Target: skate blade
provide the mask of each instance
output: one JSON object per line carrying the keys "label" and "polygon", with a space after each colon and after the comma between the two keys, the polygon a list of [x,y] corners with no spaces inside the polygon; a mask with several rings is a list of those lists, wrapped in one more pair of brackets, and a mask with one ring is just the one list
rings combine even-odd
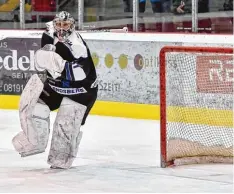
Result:
{"label": "skate blade", "polygon": [[33,150],[35,151],[27,152],[20,153],[21,157],[25,157],[34,155],[39,154],[45,152],[43,151],[37,151]]}
{"label": "skate blade", "polygon": [[50,166],[50,169],[61,169],[65,170],[65,168],[58,167],[54,166]]}
{"label": "skate blade", "polygon": [[62,169],[62,168],[54,166],[50,166],[51,169]]}

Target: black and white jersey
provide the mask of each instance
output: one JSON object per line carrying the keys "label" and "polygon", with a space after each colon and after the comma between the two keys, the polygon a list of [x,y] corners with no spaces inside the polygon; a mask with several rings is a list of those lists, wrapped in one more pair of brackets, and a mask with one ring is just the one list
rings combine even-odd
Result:
{"label": "black and white jersey", "polygon": [[51,88],[57,92],[61,94],[68,95],[83,93],[85,93],[92,89],[96,87],[96,77],[97,79],[96,70],[89,49],[86,43],[79,34],[74,31],[68,38],[65,42],[60,42],[56,36],[56,34],[51,32],[47,30],[43,33],[41,41],[41,47],[43,47],[47,44],[53,44],[56,48],[55,52],[59,54],[63,59],[67,61],[63,70],[61,76],[54,80],[51,75],[47,72],[48,77],[47,81]]}

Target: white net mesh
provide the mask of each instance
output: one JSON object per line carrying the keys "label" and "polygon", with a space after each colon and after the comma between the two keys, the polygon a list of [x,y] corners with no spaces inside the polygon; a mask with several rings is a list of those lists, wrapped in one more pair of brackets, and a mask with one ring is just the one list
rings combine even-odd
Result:
{"label": "white net mesh", "polygon": [[200,52],[166,52],[166,113],[165,117],[167,122],[166,127],[166,162],[173,161],[177,165],[193,163],[221,162],[228,163],[233,163],[233,79],[233,54],[204,53]]}

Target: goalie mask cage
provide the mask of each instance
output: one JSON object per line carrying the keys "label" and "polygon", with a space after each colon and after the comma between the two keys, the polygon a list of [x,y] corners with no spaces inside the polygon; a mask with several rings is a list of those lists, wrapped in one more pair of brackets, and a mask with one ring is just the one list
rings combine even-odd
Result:
{"label": "goalie mask cage", "polygon": [[197,164],[204,163],[233,163],[233,70],[233,48],[199,47],[172,46],[170,47],[163,47],[160,52],[160,112],[161,154],[161,167],[166,167],[172,165]]}

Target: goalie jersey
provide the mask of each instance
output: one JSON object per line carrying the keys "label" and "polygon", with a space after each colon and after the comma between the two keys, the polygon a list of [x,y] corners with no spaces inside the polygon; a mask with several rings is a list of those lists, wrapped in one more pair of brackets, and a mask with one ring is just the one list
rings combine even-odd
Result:
{"label": "goalie jersey", "polygon": [[68,38],[65,42],[60,42],[56,34],[48,30],[43,33],[41,41],[41,47],[43,47],[47,44],[53,44],[56,48],[55,52],[60,55],[63,59],[67,61],[64,69],[61,74],[61,76],[54,80],[51,75],[47,71],[47,81],[51,88],[58,93],[65,95],[73,95],[82,93],[86,93],[97,88],[96,81],[97,76],[95,67],[91,56],[90,51],[86,43],[79,34],[74,31]]}

